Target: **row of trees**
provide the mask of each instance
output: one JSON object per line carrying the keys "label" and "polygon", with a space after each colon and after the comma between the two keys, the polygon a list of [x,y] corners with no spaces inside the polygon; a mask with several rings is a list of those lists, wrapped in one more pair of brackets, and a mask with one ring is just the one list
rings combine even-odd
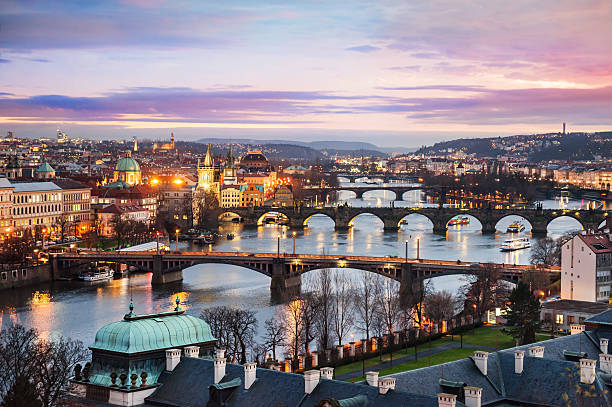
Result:
{"label": "row of trees", "polygon": [[65,391],[65,387],[72,374],[74,366],[79,362],[85,360],[87,353],[86,349],[81,342],[62,338],[55,340],[47,340],[42,338],[35,329],[27,329],[20,325],[14,325],[0,332],[0,407],[52,407],[62,405],[61,398]]}

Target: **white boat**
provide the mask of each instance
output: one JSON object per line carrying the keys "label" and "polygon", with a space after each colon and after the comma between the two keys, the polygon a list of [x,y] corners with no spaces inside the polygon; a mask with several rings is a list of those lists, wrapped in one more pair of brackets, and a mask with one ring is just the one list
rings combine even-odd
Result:
{"label": "white boat", "polygon": [[115,272],[107,266],[104,266],[99,269],[87,272],[80,275],[79,279],[86,281],[98,281],[112,279]]}
{"label": "white boat", "polygon": [[525,227],[522,223],[518,222],[517,222],[510,224],[507,228],[507,233],[518,233],[524,230],[526,228]]}
{"label": "white boat", "polygon": [[513,251],[527,248],[531,247],[531,245],[528,239],[529,238],[524,237],[524,238],[511,239],[504,241],[504,242],[501,246],[501,251]]}

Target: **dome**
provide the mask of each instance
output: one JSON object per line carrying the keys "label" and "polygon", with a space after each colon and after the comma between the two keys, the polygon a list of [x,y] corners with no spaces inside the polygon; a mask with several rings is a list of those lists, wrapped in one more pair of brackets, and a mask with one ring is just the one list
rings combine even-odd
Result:
{"label": "dome", "polygon": [[54,172],[55,170],[47,163],[42,163],[37,170],[37,172]]}
{"label": "dome", "polygon": [[126,315],[124,320],[112,323],[103,327],[97,332],[94,343],[89,349],[129,354],[162,350],[172,348],[181,347],[214,341],[210,327],[204,320],[188,315],[184,315],[182,311],[160,314],[139,316],[131,314]]}
{"label": "dome", "polygon": [[126,172],[140,172],[140,167],[138,163],[134,158],[128,157],[124,157],[120,159],[119,159],[116,165],[115,170],[115,171]]}
{"label": "dome", "polygon": [[247,168],[263,168],[267,167],[269,163],[268,160],[262,152],[258,151],[249,152],[241,158],[240,163],[241,166]]}

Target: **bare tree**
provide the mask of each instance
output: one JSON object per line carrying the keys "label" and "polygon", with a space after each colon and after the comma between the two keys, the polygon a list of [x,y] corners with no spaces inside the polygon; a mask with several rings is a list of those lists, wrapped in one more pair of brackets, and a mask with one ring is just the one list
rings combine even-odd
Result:
{"label": "bare tree", "polygon": [[334,332],[339,345],[341,345],[345,335],[349,331],[353,324],[354,318],[351,281],[344,272],[337,271],[333,277],[333,281],[335,292],[332,301],[333,322]]}
{"label": "bare tree", "polygon": [[384,326],[385,332],[393,332],[399,322],[400,312],[399,283],[396,282],[385,277],[377,286],[376,298],[377,298],[378,305],[377,309]]}
{"label": "bare tree", "polygon": [[382,283],[381,277],[371,272],[366,271],[362,271],[359,279],[354,291],[354,305],[357,315],[359,316],[358,323],[359,328],[366,333],[366,339],[369,339],[371,334],[374,317],[378,310],[379,303],[376,299],[376,285]]}
{"label": "bare tree", "polygon": [[433,322],[433,323],[438,324],[442,321],[450,319],[455,315],[457,307],[457,299],[452,293],[443,290],[429,295],[425,298],[425,316]]}
{"label": "bare tree", "polygon": [[277,360],[276,356],[276,352],[277,348],[281,346],[285,343],[286,339],[285,327],[283,325],[277,318],[271,318],[266,320],[264,325],[265,331],[264,338],[264,344],[267,349],[271,350],[273,359]]}
{"label": "bare tree", "polygon": [[333,305],[332,303],[334,294],[332,280],[332,273],[330,269],[323,269],[318,271],[313,283],[313,291],[317,297],[319,305],[315,320],[315,327],[317,335],[318,349],[321,350],[329,348],[333,342]]}
{"label": "bare tree", "polygon": [[506,299],[508,295],[508,290],[501,280],[501,276],[500,269],[491,264],[485,264],[471,270],[471,274],[467,275],[467,283],[462,287],[465,298],[466,298],[465,305],[474,309],[467,312],[473,312],[477,320],[481,320],[485,312]]}
{"label": "bare tree", "polygon": [[226,349],[227,357],[234,361],[238,361],[241,363],[246,363],[247,359],[246,353],[248,348],[252,346],[257,326],[257,322],[254,311],[248,310],[244,310],[222,306],[217,306],[206,309],[202,311],[201,316],[210,325],[212,334],[216,337],[218,346]]}
{"label": "bare tree", "polygon": [[304,320],[304,313],[305,307],[303,298],[297,297],[286,304],[285,319],[283,324],[286,329],[286,338],[285,345],[288,355],[291,355],[294,361],[297,360],[299,354],[302,348],[303,342]]}
{"label": "bare tree", "polygon": [[547,237],[542,239],[538,240],[532,249],[530,259],[531,263],[535,264],[554,265],[558,265],[557,256],[556,257],[557,248],[557,244],[551,237]]}
{"label": "bare tree", "polygon": [[306,353],[309,353],[309,346],[312,341],[316,339],[316,323],[320,305],[320,297],[312,292],[307,292],[302,295],[304,311],[303,312],[303,339],[304,349]]}
{"label": "bare tree", "polygon": [[240,363],[243,364],[247,362],[247,355],[246,357],[247,348],[252,345],[257,327],[257,320],[255,316],[255,312],[251,310],[232,309],[230,313],[230,328],[233,334],[235,343],[234,349],[239,356]]}
{"label": "bare tree", "polygon": [[[32,329],[28,330],[20,325],[14,325],[0,332],[0,399],[4,399],[8,394],[10,399],[15,397],[15,389],[24,387],[34,392],[43,407],[52,407],[60,405],[61,399],[74,367],[77,363],[85,359],[87,355],[86,349],[81,342],[60,338],[52,341],[41,339],[37,331]],[[24,377],[28,382],[35,384],[34,388],[28,386],[27,382],[23,382]]]}

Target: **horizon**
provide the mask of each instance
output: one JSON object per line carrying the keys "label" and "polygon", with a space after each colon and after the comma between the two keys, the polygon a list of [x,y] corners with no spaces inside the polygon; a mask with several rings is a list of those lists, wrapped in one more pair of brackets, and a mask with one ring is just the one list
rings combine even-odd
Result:
{"label": "horizon", "polygon": [[591,0],[586,5],[548,0],[535,7],[525,2],[502,4],[434,1],[416,5],[391,0],[374,4],[365,1],[317,3],[288,3],[273,1],[210,3],[129,0],[83,3],[58,0],[28,3],[9,0],[0,5],[2,90],[0,94],[0,128],[28,138],[52,137],[58,127],[73,137],[98,139],[163,138],[174,132],[178,141],[194,141],[200,138],[304,139],[372,142],[376,146],[411,148],[459,138],[490,137],[559,132],[566,121],[569,132],[605,131],[612,127],[612,44],[605,39],[612,37],[612,2]]}

